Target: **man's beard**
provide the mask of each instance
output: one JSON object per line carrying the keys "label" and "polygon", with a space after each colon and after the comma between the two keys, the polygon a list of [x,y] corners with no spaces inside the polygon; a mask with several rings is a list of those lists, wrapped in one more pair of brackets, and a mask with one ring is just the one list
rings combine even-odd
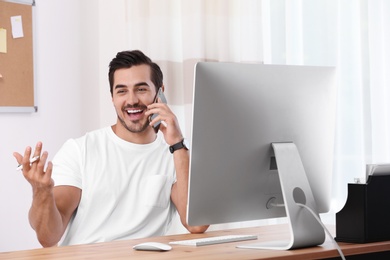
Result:
{"label": "man's beard", "polygon": [[121,123],[125,129],[132,133],[139,133],[144,131],[149,127],[149,123],[148,120],[142,125],[136,125],[132,127],[127,125],[123,119],[118,115],[118,118]]}

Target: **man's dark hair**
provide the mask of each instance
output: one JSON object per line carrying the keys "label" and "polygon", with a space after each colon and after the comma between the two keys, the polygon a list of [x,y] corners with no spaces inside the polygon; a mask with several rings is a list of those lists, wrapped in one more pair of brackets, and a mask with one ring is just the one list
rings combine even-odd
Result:
{"label": "man's dark hair", "polygon": [[148,57],[145,54],[138,50],[133,50],[131,51],[126,51],[118,52],[115,58],[113,58],[109,65],[109,73],[108,73],[110,88],[111,95],[113,95],[114,73],[117,69],[128,68],[134,66],[141,65],[145,64],[150,66],[151,70],[151,80],[155,86],[157,91],[163,84],[163,74],[159,66],[155,63]]}

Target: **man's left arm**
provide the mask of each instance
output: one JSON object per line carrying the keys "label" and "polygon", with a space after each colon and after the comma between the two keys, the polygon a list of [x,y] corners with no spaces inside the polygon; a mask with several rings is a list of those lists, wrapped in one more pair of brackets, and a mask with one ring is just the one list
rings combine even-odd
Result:
{"label": "man's left arm", "polygon": [[[173,155],[176,174],[176,181],[172,187],[171,194],[171,198],[179,214],[182,223],[186,229],[192,233],[202,233],[206,231],[209,226],[208,225],[202,226],[189,226],[186,220],[187,211],[188,193],[189,169],[189,151],[185,148],[174,150]],[[148,106],[147,116],[154,113],[158,113],[158,116],[151,121],[150,126],[161,120],[160,130],[163,133],[166,143],[171,146],[183,140],[183,136],[177,119],[174,113],[170,109],[167,104],[162,103],[159,99],[159,103],[154,103]]]}
{"label": "man's left arm", "polygon": [[182,223],[186,228],[186,229],[192,233],[203,233],[208,229],[209,225],[201,226],[189,226],[186,219],[187,214],[188,192],[189,168],[189,150],[182,148],[184,149],[175,150],[173,154],[176,173],[177,182],[173,185],[171,193],[171,198],[177,209]]}

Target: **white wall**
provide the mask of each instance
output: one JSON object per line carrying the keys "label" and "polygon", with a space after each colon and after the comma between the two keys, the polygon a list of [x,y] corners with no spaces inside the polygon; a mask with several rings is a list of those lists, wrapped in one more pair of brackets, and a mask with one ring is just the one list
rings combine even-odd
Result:
{"label": "white wall", "polygon": [[[36,65],[36,104],[39,108],[38,113],[26,114],[10,114],[0,113],[0,162],[2,167],[0,173],[0,252],[35,248],[40,246],[35,237],[35,233],[29,225],[27,217],[31,202],[31,187],[19,172],[15,172],[16,162],[12,155],[15,150],[22,153],[27,145],[34,146],[37,141],[43,141],[45,150],[49,151],[50,160],[66,139],[80,136],[87,131],[115,123],[116,115],[111,103],[107,74],[109,62],[118,51],[131,48],[128,43],[131,36],[126,31],[126,16],[122,9],[127,8],[126,0],[36,0],[35,13],[35,44],[34,48]],[[177,221],[170,233],[185,231]],[[263,223],[258,221],[240,224],[236,227],[257,225]],[[225,225],[216,225],[213,229],[223,228]]]}
{"label": "white wall", "polygon": [[[116,120],[116,115],[111,102],[108,80],[108,65],[111,59],[120,51],[131,48],[128,41],[132,38],[126,31],[126,13],[122,11],[127,7],[126,0],[37,0],[34,8],[35,34],[34,55],[35,53],[36,97],[37,113],[25,114],[0,113],[0,162],[2,166],[0,174],[0,252],[37,248],[41,247],[36,238],[35,233],[31,228],[28,221],[28,212],[31,202],[31,187],[21,174],[15,171],[17,163],[11,154],[15,151],[23,153],[26,146],[35,146],[37,141],[42,141],[51,159],[64,142],[69,138],[78,137],[91,130],[101,127],[114,124]],[[186,232],[177,218],[169,233]],[[179,121],[184,122],[182,115],[178,113]]]}
{"label": "white wall", "polygon": [[[127,44],[126,25],[123,9],[126,5],[125,0],[81,0],[37,0],[34,8],[35,34],[34,55],[35,53],[36,97],[37,113],[25,114],[0,113],[0,161],[2,168],[0,175],[0,252],[29,249],[40,247],[35,235],[28,222],[28,212],[31,202],[31,187],[21,174],[15,170],[17,163],[11,154],[15,151],[23,153],[26,146],[35,146],[37,141],[42,141],[50,160],[66,139],[80,136],[87,131],[116,123],[116,116],[111,101],[108,80],[108,64],[117,52],[128,48]],[[174,225],[173,230],[180,230],[180,225]]]}
{"label": "white wall", "polygon": [[71,0],[66,1],[56,0],[36,0],[35,13],[35,37],[34,50],[35,54],[36,96],[37,113],[23,114],[0,113],[1,126],[0,131],[0,161],[1,165],[0,180],[0,252],[40,247],[30,226],[27,217],[32,195],[30,186],[20,173],[15,170],[17,163],[11,154],[15,151],[23,153],[26,146],[35,146],[37,141],[42,141],[51,158],[67,138],[80,136],[86,131],[97,127],[99,123],[99,95],[98,66],[98,47],[94,45],[97,39],[96,30],[93,21],[97,16],[97,7],[87,1]]}

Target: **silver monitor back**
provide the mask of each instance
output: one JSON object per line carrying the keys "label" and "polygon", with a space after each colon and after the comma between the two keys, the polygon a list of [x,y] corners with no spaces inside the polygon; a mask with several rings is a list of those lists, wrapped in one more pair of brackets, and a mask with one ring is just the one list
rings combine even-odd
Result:
{"label": "silver monitor back", "polygon": [[278,142],[294,142],[298,149],[316,202],[318,212],[327,212],[330,207],[334,141],[336,99],[335,68],[323,67],[207,62],[200,62],[195,67],[193,111],[193,121],[191,137],[191,153],[188,210],[187,218],[190,225],[216,224],[287,216],[285,210],[279,207],[267,208],[270,198],[276,198],[275,202],[283,203],[283,199],[278,174],[274,164],[271,143]]}

